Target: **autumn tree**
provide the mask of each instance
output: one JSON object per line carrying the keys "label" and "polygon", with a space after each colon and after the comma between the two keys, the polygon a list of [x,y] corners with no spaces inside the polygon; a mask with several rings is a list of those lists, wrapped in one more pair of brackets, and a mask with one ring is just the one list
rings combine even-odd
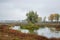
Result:
{"label": "autumn tree", "polygon": [[52,22],[53,22],[54,18],[54,15],[53,14],[49,14],[51,15],[47,18]]}
{"label": "autumn tree", "polygon": [[55,14],[52,14],[48,17],[49,21],[50,19],[52,23],[54,19],[55,20],[56,20],[57,23],[59,20],[60,15],[57,13],[53,13]]}
{"label": "autumn tree", "polygon": [[58,23],[59,20],[59,17],[60,15],[57,13],[55,13],[54,16],[54,21],[55,19]]}

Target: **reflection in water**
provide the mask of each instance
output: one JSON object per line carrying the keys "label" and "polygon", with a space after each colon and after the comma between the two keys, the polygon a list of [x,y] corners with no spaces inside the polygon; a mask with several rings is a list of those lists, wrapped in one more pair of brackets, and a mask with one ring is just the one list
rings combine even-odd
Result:
{"label": "reflection in water", "polygon": [[28,33],[30,32],[26,29],[21,29],[20,26],[15,26],[10,29],[19,30],[23,33]]}
{"label": "reflection in water", "polygon": [[25,29],[20,29],[22,33],[29,33],[29,30]]}
{"label": "reflection in water", "polygon": [[41,28],[38,30],[37,31],[38,35],[42,35],[48,37],[48,38],[55,37],[57,38],[60,37],[60,32],[59,31],[55,32],[56,31],[51,31],[50,28],[44,27],[46,28]]}
{"label": "reflection in water", "polygon": [[[54,32],[56,31],[51,31],[50,28],[44,27],[46,28],[42,28],[38,29],[36,33],[39,35],[45,36],[49,38],[53,37],[60,38],[60,31]],[[15,26],[11,29],[18,30],[19,30],[24,33],[29,33],[29,31],[25,29],[21,29],[20,26]]]}
{"label": "reflection in water", "polygon": [[11,27],[11,29],[18,30],[20,29],[20,26],[13,26],[15,27]]}

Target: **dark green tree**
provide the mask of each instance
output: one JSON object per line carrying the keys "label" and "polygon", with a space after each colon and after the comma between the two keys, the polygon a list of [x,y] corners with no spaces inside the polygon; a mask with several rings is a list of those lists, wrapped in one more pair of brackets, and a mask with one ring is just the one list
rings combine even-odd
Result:
{"label": "dark green tree", "polygon": [[38,22],[38,18],[40,20],[37,14],[37,12],[31,11],[29,11],[26,15],[27,17],[27,21],[30,22],[26,25],[22,24],[24,25],[20,25],[21,27],[21,29],[28,29],[30,33],[34,34],[35,33],[34,30],[38,30],[40,27],[36,24],[34,24]]}
{"label": "dark green tree", "polygon": [[27,21],[30,22],[34,23],[38,22],[38,17],[37,12],[31,11],[30,11],[26,14],[27,18]]}

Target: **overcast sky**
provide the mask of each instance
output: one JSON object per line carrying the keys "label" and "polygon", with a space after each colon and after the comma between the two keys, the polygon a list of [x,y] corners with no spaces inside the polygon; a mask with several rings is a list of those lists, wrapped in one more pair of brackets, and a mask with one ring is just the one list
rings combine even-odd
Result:
{"label": "overcast sky", "polygon": [[60,15],[60,0],[0,0],[0,20],[8,20],[6,19],[13,20],[22,20],[26,18],[26,13],[30,11],[30,10],[37,11],[38,15],[42,17],[46,16],[47,17],[50,15],[48,14],[55,13],[59,13]]}

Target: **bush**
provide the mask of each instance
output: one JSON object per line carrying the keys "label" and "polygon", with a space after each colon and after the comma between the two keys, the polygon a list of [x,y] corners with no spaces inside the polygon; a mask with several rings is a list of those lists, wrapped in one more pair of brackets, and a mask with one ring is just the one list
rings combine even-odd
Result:
{"label": "bush", "polygon": [[29,23],[26,25],[21,25],[21,28],[24,29],[28,29],[30,33],[34,33],[34,29],[35,30],[39,29],[39,26],[30,22],[31,23]]}

